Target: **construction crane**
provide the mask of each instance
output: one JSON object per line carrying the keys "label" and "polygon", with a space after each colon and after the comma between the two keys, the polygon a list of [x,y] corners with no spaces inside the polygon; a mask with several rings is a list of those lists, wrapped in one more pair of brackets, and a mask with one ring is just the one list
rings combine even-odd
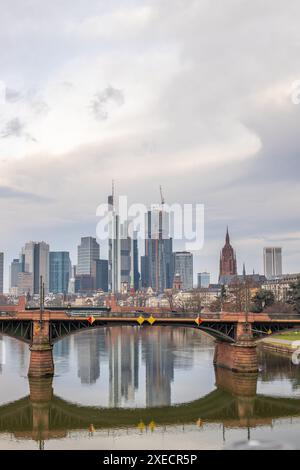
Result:
{"label": "construction crane", "polygon": [[160,184],[160,189],[161,203],[162,207],[164,206],[165,202],[165,201],[162,190],[162,186]]}

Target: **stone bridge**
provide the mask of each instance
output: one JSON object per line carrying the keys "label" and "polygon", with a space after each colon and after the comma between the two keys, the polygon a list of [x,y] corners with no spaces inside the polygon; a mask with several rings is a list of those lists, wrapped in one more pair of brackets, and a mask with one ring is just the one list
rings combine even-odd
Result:
{"label": "stone bridge", "polygon": [[235,372],[257,372],[257,340],[265,335],[281,331],[300,328],[300,315],[274,314],[275,315],[224,312],[207,314],[203,314],[180,312],[158,312],[150,309],[146,311],[134,309],[125,312],[112,311],[108,308],[78,307],[70,307],[40,309],[28,308],[25,303],[25,298],[21,297],[18,306],[6,306],[0,307],[0,333],[7,335],[29,344],[31,355],[28,375],[32,377],[45,377],[54,375],[54,368],[52,352],[53,344],[67,335],[74,334],[87,329],[119,325],[131,325],[141,327],[161,327],[166,326],[195,328],[208,334],[216,339],[215,349],[214,364],[231,370]]}

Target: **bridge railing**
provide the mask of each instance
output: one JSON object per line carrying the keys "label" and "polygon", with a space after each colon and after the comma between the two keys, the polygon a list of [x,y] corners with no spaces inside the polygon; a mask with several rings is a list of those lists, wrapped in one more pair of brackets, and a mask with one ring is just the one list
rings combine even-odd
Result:
{"label": "bridge railing", "polygon": [[146,319],[151,317],[156,318],[181,318],[196,319],[200,314],[194,313],[174,313],[170,312],[168,313],[164,312],[160,313],[154,312],[156,313],[140,312],[92,312],[94,313],[88,312],[83,312],[85,311],[79,312],[65,311],[66,315],[71,318],[76,318],[92,316],[96,318],[118,318],[122,317],[127,318],[137,318],[142,317]]}
{"label": "bridge railing", "polygon": [[0,318],[3,317],[15,317],[17,316],[17,312],[9,311],[0,311]]}

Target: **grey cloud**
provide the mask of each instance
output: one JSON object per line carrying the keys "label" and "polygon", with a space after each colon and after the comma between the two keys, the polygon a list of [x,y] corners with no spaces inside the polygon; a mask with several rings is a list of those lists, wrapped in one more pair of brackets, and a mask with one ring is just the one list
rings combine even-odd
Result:
{"label": "grey cloud", "polygon": [[27,140],[36,141],[36,139],[26,132],[26,125],[17,117],[16,117],[7,122],[2,131],[0,134],[0,137],[5,139],[6,138],[20,138],[24,137]]}
{"label": "grey cloud", "polygon": [[1,133],[1,138],[17,137],[17,138],[21,137],[24,133],[25,126],[24,125],[20,120],[20,119],[16,117],[7,122],[2,132]]}
{"label": "grey cloud", "polygon": [[[76,233],[68,234],[65,249],[75,246],[81,234],[94,227],[96,205],[106,200],[112,178],[116,178],[119,194],[128,194],[131,201],[148,203],[159,201],[158,185],[162,184],[168,202],[204,202],[206,209],[206,244],[194,269],[207,269],[216,275],[218,267],[218,254],[223,242],[227,223],[229,223],[233,244],[238,246],[238,262],[245,260],[249,268],[261,271],[262,243],[271,243],[275,236],[290,259],[287,269],[299,271],[299,241],[286,236],[299,230],[300,206],[292,195],[299,195],[300,153],[299,126],[300,106],[276,106],[275,99],[258,107],[255,102],[264,90],[300,77],[300,37],[299,22],[300,6],[298,1],[290,0],[288,8],[285,2],[279,0],[243,2],[228,0],[215,8],[210,0],[172,1],[172,8],[169,0],[154,0],[150,3],[157,9],[156,21],[134,41],[122,37],[116,53],[113,41],[104,45],[98,41],[78,44],[70,51],[70,41],[65,42],[60,35],[55,39],[56,51],[53,55],[53,36],[49,42],[43,33],[41,42],[35,41],[34,49],[39,59],[33,63],[23,60],[32,45],[29,38],[13,51],[13,62],[18,72],[38,80],[51,78],[51,74],[72,57],[97,58],[105,46],[110,49],[114,61],[120,50],[145,68],[150,64],[152,73],[164,73],[163,67],[169,67],[168,57],[175,51],[176,72],[166,80],[156,101],[157,108],[145,111],[147,120],[144,125],[142,115],[137,130],[133,122],[131,137],[122,136],[106,145],[84,146],[53,161],[43,155],[38,161],[28,158],[11,166],[11,176],[17,174],[17,187],[34,188],[41,193],[50,195],[54,192],[60,203],[48,209],[46,216],[43,204],[36,212],[38,223],[32,229],[33,233],[44,228],[40,221],[47,217],[47,234],[59,246],[60,242],[55,224],[58,218],[68,217],[78,225]],[[226,133],[220,133],[221,124],[233,121],[244,124],[246,128],[255,133],[262,142],[261,150],[249,159],[210,164],[208,154],[200,157],[208,166],[181,167],[179,171],[174,168],[172,159],[180,149],[183,162],[197,146],[213,143],[226,144]],[[100,121],[108,118],[111,105],[120,106],[125,102],[122,91],[110,86],[95,95],[89,103],[92,115]],[[68,17],[70,3],[80,5],[75,1],[58,0],[60,21]],[[82,17],[93,16],[93,8],[82,2]],[[13,247],[23,244],[22,227],[25,222],[18,220],[20,237]],[[148,123],[163,123],[162,130],[150,129]],[[54,30],[56,24],[51,17],[47,22],[49,30]],[[128,71],[128,80],[135,82],[135,68],[132,72]],[[10,211],[3,208],[2,216],[10,221]],[[83,216],[91,218],[88,227]],[[234,127],[232,133],[234,138],[239,129]],[[242,245],[243,240],[249,240],[249,246]],[[15,122],[15,132],[21,130]],[[61,240],[67,237],[62,231]],[[298,245],[297,251],[291,241]],[[29,8],[26,15],[32,16]],[[142,52],[144,60],[139,62]]]}
{"label": "grey cloud", "polygon": [[13,89],[7,87],[5,91],[5,96],[6,102],[10,103],[14,103],[22,99],[22,94],[20,91]]}
{"label": "grey cloud", "polygon": [[50,201],[49,197],[40,196],[36,194],[24,191],[21,191],[11,187],[5,186],[0,186],[0,199],[18,199],[30,201],[34,202],[38,202],[42,203],[43,202]]}
{"label": "grey cloud", "polygon": [[108,106],[112,103],[118,106],[122,106],[125,102],[123,91],[114,87],[110,85],[103,90],[95,95],[91,102],[91,109],[92,113],[97,120],[106,120],[109,116],[109,111]]}

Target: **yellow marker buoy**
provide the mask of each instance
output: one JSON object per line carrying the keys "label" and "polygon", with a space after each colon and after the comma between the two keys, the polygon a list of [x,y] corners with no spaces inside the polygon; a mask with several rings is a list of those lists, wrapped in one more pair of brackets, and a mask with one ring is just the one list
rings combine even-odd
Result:
{"label": "yellow marker buoy", "polygon": [[141,431],[143,432],[145,428],[145,424],[141,421],[142,422],[138,423],[137,428]]}
{"label": "yellow marker buoy", "polygon": [[156,427],[156,423],[153,421],[152,420],[149,424],[149,429],[153,432],[154,431]]}
{"label": "yellow marker buoy", "polygon": [[95,431],[95,429],[92,423],[89,427],[89,433],[93,434]]}

